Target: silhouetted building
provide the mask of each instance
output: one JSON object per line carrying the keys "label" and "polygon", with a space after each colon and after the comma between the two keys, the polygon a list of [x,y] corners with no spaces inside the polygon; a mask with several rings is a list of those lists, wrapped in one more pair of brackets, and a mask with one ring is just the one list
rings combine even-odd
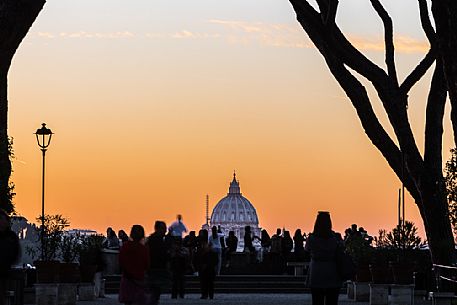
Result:
{"label": "silhouetted building", "polygon": [[247,225],[251,227],[251,232],[256,236],[260,236],[259,222],[256,210],[249,200],[241,195],[239,183],[236,179],[236,175],[235,172],[231,184],[230,182],[229,192],[226,197],[220,200],[214,208],[211,215],[210,222],[210,226],[220,226],[225,236],[228,236],[228,231],[234,231],[240,243],[239,247],[243,247],[244,233],[244,229]]}

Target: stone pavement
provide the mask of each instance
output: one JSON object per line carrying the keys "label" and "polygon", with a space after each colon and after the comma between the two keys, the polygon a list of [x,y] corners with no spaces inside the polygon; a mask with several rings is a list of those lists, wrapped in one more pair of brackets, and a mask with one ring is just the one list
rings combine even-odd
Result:
{"label": "stone pavement", "polygon": [[[311,305],[311,295],[306,293],[300,294],[241,294],[236,293],[231,294],[216,294],[213,300],[199,300],[200,294],[187,294],[185,299],[171,299],[169,294],[162,296],[160,303],[162,305],[173,305],[177,304],[188,305],[212,304],[231,305]],[[100,298],[95,301],[81,301],[77,302],[77,305],[115,305],[119,304],[117,300],[117,295],[108,295],[104,298]],[[368,305],[368,302],[355,302],[347,299],[345,295],[340,295],[339,305]]]}
{"label": "stone pavement", "polygon": [[[299,294],[237,294],[239,293],[225,294],[216,294],[214,300],[200,300],[200,294],[188,294],[185,299],[171,299],[170,294],[163,295],[160,302],[161,305],[176,305],[180,304],[185,305],[203,305],[218,304],[225,305],[311,305],[311,295],[307,293]],[[117,295],[111,294],[113,295],[108,295],[104,298],[100,298],[95,301],[78,301],[76,305],[117,305],[119,304]],[[348,300],[346,295],[340,294],[339,305],[369,305],[369,302],[356,302],[352,300]],[[416,298],[414,304],[417,305],[431,305],[430,301]]]}

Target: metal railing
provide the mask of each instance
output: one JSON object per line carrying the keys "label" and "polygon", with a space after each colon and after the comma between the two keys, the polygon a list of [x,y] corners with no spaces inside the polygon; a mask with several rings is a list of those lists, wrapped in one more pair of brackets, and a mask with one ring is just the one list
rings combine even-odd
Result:
{"label": "metal railing", "polygon": [[435,274],[436,280],[436,285],[437,291],[449,291],[456,292],[457,286],[457,267],[455,266],[450,266],[435,264],[433,264],[433,270]]}

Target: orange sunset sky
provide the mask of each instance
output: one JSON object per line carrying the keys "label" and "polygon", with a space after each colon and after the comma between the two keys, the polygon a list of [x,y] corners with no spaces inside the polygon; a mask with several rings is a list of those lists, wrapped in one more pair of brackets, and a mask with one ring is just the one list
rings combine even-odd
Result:
{"label": "orange sunset sky", "polygon": [[[109,0],[49,0],[17,52],[9,74],[9,133],[14,139],[15,154],[13,180],[16,185],[16,210],[31,221],[41,213],[41,155],[33,134],[43,121],[55,133],[46,158],[46,214],[62,214],[70,219],[71,227],[93,229],[104,232],[106,227],[129,230],[132,224],[143,224],[149,233],[156,218],[171,222],[180,212],[189,228],[197,231],[204,222],[206,193],[210,198],[210,208],[226,195],[235,169],[242,193],[256,206],[261,226],[271,232],[277,227],[311,231],[317,210],[331,210],[335,229],[342,232],[352,223],[357,223],[374,236],[380,228],[391,229],[396,223],[397,199],[400,183],[364,133],[352,106],[328,70],[323,60],[296,21],[291,5],[285,0],[239,0],[223,1],[201,0],[143,0],[133,1]],[[385,0],[385,5],[394,20],[398,70],[402,80],[421,58],[428,47],[420,26],[417,4],[414,0]],[[354,44],[379,65],[383,65],[382,26],[368,1],[347,0],[340,4],[338,22]],[[409,112],[419,147],[422,151],[425,103],[430,78],[430,73],[411,93]],[[406,218],[415,221],[423,235],[422,221],[411,198],[406,196]],[[453,133],[446,121],[444,159],[448,159]],[[385,123],[384,114],[374,92],[369,88],[377,112]]]}

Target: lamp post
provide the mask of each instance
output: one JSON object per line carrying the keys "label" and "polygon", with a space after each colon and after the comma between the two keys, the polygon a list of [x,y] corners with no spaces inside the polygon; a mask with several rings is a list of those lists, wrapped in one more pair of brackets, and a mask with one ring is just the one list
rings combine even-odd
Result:
{"label": "lamp post", "polygon": [[42,200],[41,223],[41,260],[44,260],[44,228],[45,212],[44,207],[45,173],[45,154],[50,143],[53,134],[51,130],[47,128],[45,123],[42,123],[42,127],[35,132],[38,145],[41,148],[43,160],[42,161]]}

